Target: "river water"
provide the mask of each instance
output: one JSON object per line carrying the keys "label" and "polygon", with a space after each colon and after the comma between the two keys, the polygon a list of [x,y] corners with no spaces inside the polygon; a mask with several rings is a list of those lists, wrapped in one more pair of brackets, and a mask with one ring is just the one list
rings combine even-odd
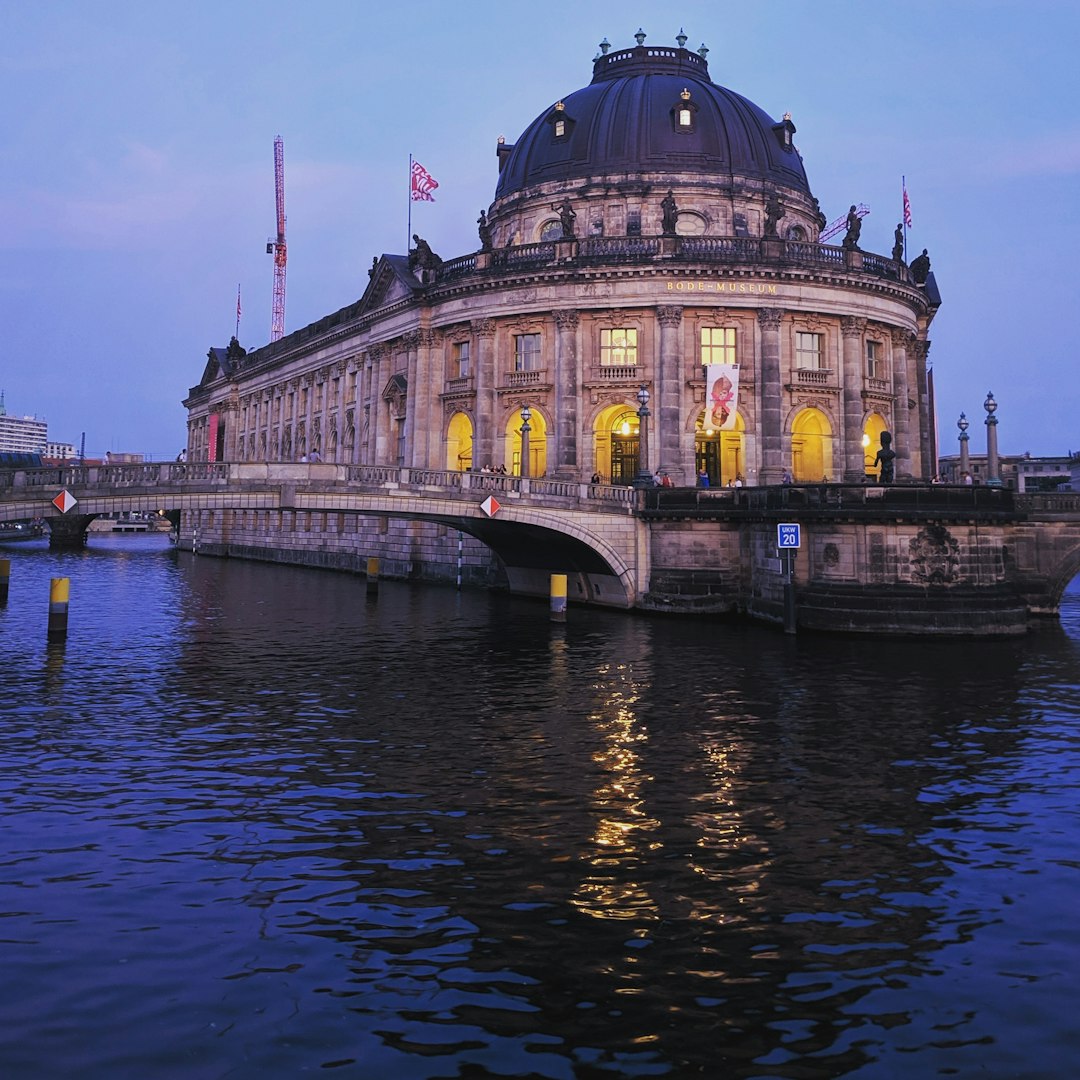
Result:
{"label": "river water", "polygon": [[[0,621],[0,1070],[5,1080],[334,1076],[374,1078],[844,1077],[1073,1077],[1080,1065],[1080,582],[1067,593],[1060,626],[1024,640],[960,642],[791,637],[757,626],[657,619],[571,608],[566,626],[551,625],[544,602],[388,582],[369,600],[362,577],[178,554],[160,537],[94,537],[87,552],[54,555],[42,546],[11,547],[11,592]],[[50,577],[72,580],[68,637],[46,643]]]}

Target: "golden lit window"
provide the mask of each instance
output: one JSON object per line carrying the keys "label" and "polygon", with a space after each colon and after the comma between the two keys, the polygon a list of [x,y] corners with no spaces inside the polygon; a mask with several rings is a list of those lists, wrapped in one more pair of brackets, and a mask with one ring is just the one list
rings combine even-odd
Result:
{"label": "golden lit window", "polygon": [[796,368],[806,370],[817,370],[822,367],[821,358],[822,335],[817,333],[800,332],[796,333]]}
{"label": "golden lit window", "polygon": [[735,327],[701,327],[701,364],[705,366],[715,364],[736,365],[736,348]]}
{"label": "golden lit window", "polygon": [[637,365],[637,328],[632,328],[601,329],[600,353],[601,365],[606,366]]}

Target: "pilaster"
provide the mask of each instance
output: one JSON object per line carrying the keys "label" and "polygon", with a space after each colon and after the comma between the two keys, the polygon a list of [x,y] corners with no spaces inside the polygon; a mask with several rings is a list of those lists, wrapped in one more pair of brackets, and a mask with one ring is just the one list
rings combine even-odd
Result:
{"label": "pilaster", "polygon": [[864,450],[862,444],[864,413],[862,390],[864,385],[863,370],[863,337],[867,321],[861,318],[845,317],[841,319],[843,378],[843,439],[844,481],[850,483],[862,482],[866,473]]}
{"label": "pilaster", "polygon": [[659,342],[659,356],[655,379],[656,402],[654,410],[655,421],[652,436],[659,469],[687,481],[692,473],[693,445],[692,440],[687,451],[682,444],[682,387],[684,383],[680,342],[683,308],[676,305],[661,305],[656,308],[656,317],[660,327]]}
{"label": "pilaster", "polygon": [[577,359],[577,335],[580,319],[576,309],[564,309],[553,313],[556,326],[555,347],[555,395],[553,404],[555,413],[554,477],[572,479],[578,477],[579,463],[577,436],[578,414],[577,410],[580,382]]}
{"label": "pilaster", "polygon": [[780,327],[784,311],[778,308],[760,309],[757,314],[760,348],[760,380],[758,405],[760,446],[760,458],[759,480],[762,485],[779,484],[783,476],[781,419],[782,409],[782,394],[780,352]]}

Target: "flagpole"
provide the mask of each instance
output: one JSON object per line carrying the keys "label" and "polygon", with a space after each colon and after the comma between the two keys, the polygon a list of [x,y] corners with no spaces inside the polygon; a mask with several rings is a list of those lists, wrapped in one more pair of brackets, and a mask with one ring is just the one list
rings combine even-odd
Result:
{"label": "flagpole", "polygon": [[904,228],[904,262],[907,263],[907,224],[908,218],[906,188],[906,176],[902,174],[902,220]]}
{"label": "flagpole", "polygon": [[240,284],[238,283],[237,305],[236,310],[236,328],[235,335],[238,340],[239,329],[241,314],[241,297]]}
{"label": "flagpole", "polygon": [[407,235],[407,240],[405,248],[406,255],[409,253],[412,233],[411,232],[411,217],[412,195],[412,175],[413,157],[410,152],[409,159],[409,174],[407,188],[408,200]]}

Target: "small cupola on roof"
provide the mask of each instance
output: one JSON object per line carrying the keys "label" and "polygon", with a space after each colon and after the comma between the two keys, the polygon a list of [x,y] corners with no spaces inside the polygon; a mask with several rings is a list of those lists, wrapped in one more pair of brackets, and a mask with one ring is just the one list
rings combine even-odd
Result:
{"label": "small cupola on roof", "polygon": [[589,85],[559,99],[530,124],[516,144],[499,146],[500,173],[496,193],[497,200],[539,184],[628,173],[677,171],[730,178],[743,177],[811,194],[802,163],[793,141],[795,128],[787,114],[779,122],[744,97],[711,81],[708,66],[708,49],[703,43],[695,52],[686,48],[687,35],[680,29],[673,45],[647,45],[645,31],[638,29],[633,47],[613,51],[606,38],[600,43]]}

